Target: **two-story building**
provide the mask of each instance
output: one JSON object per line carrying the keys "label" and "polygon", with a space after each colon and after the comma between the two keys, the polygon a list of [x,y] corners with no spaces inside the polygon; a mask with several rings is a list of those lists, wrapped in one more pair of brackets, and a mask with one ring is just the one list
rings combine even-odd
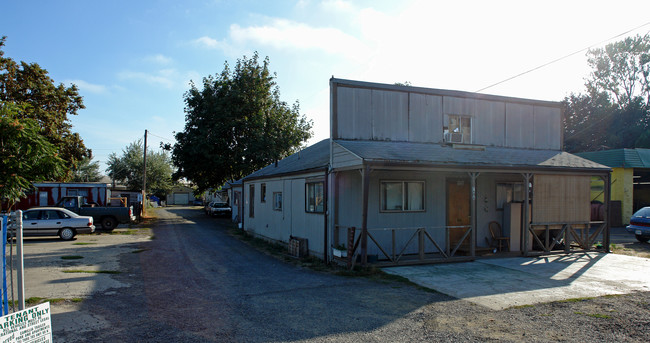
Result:
{"label": "two-story building", "polygon": [[610,168],[562,151],[562,112],[560,103],[456,91],[371,83],[331,78],[330,83],[330,119],[331,137],[243,178],[242,228],[247,231],[270,240],[288,243],[293,238],[302,238],[311,254],[330,260],[333,248],[344,244],[349,254],[391,265],[413,263],[466,260],[496,249],[526,255],[555,251],[592,250],[598,243],[609,246],[608,222],[590,223],[590,180],[592,176],[602,178],[608,186]]}

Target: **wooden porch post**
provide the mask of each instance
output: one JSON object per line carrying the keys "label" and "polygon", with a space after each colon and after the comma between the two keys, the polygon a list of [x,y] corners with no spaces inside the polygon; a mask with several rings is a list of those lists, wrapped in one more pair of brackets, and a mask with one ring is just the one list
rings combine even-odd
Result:
{"label": "wooden porch post", "polygon": [[362,180],[362,221],[361,244],[361,263],[363,267],[367,266],[367,226],[368,208],[369,186],[369,169],[367,165],[364,165],[363,169]]}
{"label": "wooden porch post", "polygon": [[475,257],[477,230],[477,217],[476,204],[477,198],[476,183],[478,176],[481,174],[477,172],[470,172],[471,188],[471,198],[470,211],[471,221],[470,223],[471,227],[470,250],[470,256]]}
{"label": "wooden porch post", "polygon": [[603,219],[605,223],[604,234],[604,252],[610,252],[610,215],[611,209],[610,205],[611,179],[611,175],[609,172],[606,176],[602,177],[604,184],[604,206],[605,204],[604,218]]}
{"label": "wooden porch post", "polygon": [[530,233],[529,230],[529,224],[530,218],[529,220],[530,186],[530,182],[533,175],[534,174],[528,173],[523,174],[525,185],[524,189],[525,191],[525,199],[524,204],[522,210],[523,210],[522,219],[523,217],[522,229],[523,231],[521,236],[523,240],[523,254],[528,256],[528,238]]}

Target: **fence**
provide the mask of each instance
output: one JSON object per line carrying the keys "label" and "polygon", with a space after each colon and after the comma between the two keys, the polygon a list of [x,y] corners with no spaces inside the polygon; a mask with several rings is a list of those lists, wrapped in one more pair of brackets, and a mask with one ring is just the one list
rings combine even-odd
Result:
{"label": "fence", "polygon": [[[19,311],[25,309],[24,292],[23,265],[22,240],[22,211],[18,210],[10,215],[2,215],[1,227],[2,237],[2,288],[0,292],[1,306],[1,311],[3,316],[9,314],[9,304],[11,304],[12,312],[16,312],[16,304]],[[16,302],[14,298],[14,286],[13,279],[14,261],[16,270],[18,293],[18,301]],[[9,286],[7,280],[7,262],[9,261]],[[15,237],[16,249],[15,255],[13,248]],[[7,246],[9,243],[9,256],[7,256]],[[11,293],[11,303],[9,300],[9,293]]]}

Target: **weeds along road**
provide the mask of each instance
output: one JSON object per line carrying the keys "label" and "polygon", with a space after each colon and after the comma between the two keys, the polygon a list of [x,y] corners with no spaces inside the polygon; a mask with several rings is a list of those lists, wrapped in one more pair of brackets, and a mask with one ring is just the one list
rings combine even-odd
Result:
{"label": "weeds along road", "polygon": [[172,207],[157,210],[159,219],[153,229],[154,239],[141,245],[143,252],[136,254],[123,254],[120,259],[121,274],[114,276],[131,285],[106,294],[98,294],[83,302],[80,311],[101,323],[94,323],[95,328],[76,332],[55,332],[55,341],[156,342],[213,342],[345,341],[410,342],[423,340],[425,335],[420,320],[412,320],[420,308],[431,302],[447,299],[444,295],[429,293],[396,283],[385,284],[357,278],[348,278],[316,272],[286,263],[256,250],[227,234],[227,220],[210,218],[204,215],[202,209]]}

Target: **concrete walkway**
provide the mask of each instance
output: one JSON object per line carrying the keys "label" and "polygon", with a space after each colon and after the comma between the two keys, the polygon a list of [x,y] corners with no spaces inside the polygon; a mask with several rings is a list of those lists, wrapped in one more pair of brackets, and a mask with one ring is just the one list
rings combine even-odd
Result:
{"label": "concrete walkway", "polygon": [[418,284],[457,298],[463,299],[493,309],[498,310],[510,307],[584,297],[592,297],[615,294],[624,294],[640,291],[650,291],[650,259],[615,254],[585,253],[584,254],[556,255],[541,257],[524,257],[485,259],[472,262],[384,268],[385,272],[402,276]]}

